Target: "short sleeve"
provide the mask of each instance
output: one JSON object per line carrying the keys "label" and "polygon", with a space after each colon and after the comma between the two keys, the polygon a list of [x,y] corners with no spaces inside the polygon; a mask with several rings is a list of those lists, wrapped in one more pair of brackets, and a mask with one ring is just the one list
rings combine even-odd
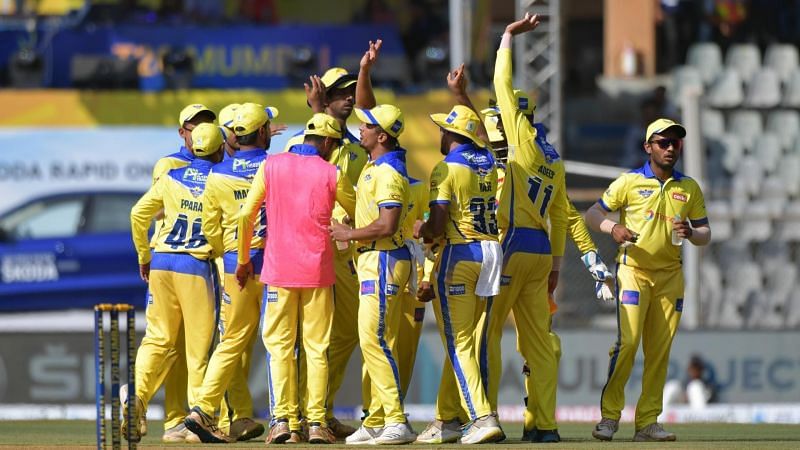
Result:
{"label": "short sleeve", "polygon": [[388,165],[383,165],[378,168],[379,172],[376,182],[375,204],[379,207],[402,207],[405,202],[406,194],[408,184],[405,180],[403,176]]}
{"label": "short sleeve", "polygon": [[452,190],[449,175],[449,169],[447,164],[443,161],[435,166],[430,179],[429,205],[438,204],[449,204],[452,197]]}
{"label": "short sleeve", "polygon": [[694,192],[690,198],[690,205],[688,217],[692,226],[697,227],[709,224],[704,198],[702,191],[695,183]]}
{"label": "short sleeve", "polygon": [[599,201],[600,205],[608,212],[616,211],[627,203],[627,177],[623,175],[615,180],[604,193]]}

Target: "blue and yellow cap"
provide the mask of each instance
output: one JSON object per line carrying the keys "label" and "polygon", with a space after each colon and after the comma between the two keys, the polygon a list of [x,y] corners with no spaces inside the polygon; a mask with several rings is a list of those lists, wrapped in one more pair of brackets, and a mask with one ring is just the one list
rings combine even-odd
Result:
{"label": "blue and yellow cap", "polygon": [[430,115],[431,120],[442,129],[451,132],[467,137],[480,147],[488,147],[482,139],[478,137],[477,132],[480,122],[480,118],[471,108],[461,105],[455,105],[449,114],[434,114]]}
{"label": "blue and yellow cap", "polygon": [[387,104],[380,104],[371,109],[366,109],[356,108],[355,113],[359,120],[365,123],[379,126],[388,134],[396,138],[401,134],[404,128],[404,116],[400,109],[393,105]]}

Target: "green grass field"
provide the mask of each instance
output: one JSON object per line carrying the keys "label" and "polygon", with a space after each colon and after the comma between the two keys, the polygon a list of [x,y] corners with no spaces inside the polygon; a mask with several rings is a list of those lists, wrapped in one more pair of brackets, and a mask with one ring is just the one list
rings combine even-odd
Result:
{"label": "green grass field", "polygon": [[[613,443],[601,443],[591,437],[592,424],[580,423],[564,423],[559,426],[563,441],[559,444],[552,444],[547,448],[640,448],[644,447],[655,448],[684,449],[694,448],[747,449],[779,448],[792,449],[800,448],[800,426],[759,424],[755,425],[727,424],[697,424],[671,425],[666,428],[678,435],[678,442],[645,444],[632,442],[633,424],[623,424]],[[94,422],[84,421],[0,421],[0,448],[93,448],[95,441]],[[148,424],[151,431],[142,441],[139,448],[163,448],[190,447],[182,444],[161,444],[160,437],[162,428],[160,422],[153,421]],[[509,436],[507,441],[496,446],[514,448],[530,447],[535,444],[520,442],[521,424],[508,424],[504,427]],[[259,447],[264,445],[262,438],[250,442],[229,445],[225,448]],[[434,446],[430,445],[415,445],[410,447],[437,448],[456,448],[461,446],[453,445]],[[422,431],[424,424],[414,424],[415,430]],[[345,448],[344,444],[325,448]],[[110,435],[107,441],[110,448]]]}

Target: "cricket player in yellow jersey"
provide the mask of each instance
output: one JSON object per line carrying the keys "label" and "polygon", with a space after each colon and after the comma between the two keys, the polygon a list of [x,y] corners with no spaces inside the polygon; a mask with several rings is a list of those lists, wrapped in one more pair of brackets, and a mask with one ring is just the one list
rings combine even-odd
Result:
{"label": "cricket player in yellow jersey", "polygon": [[[335,264],[336,282],[334,286],[335,310],[328,355],[329,373],[329,388],[327,410],[329,427],[339,439],[343,439],[354,432],[355,428],[341,422],[334,417],[334,405],[335,397],[343,382],[347,364],[358,342],[358,326],[357,322],[358,300],[358,280],[354,263],[354,246],[347,244],[339,244],[335,250]],[[343,130],[341,145],[334,149],[329,162],[337,166],[341,173],[345,174],[354,187],[357,183],[361,172],[367,160],[367,153],[359,144],[359,140],[347,129],[347,121],[353,110],[356,85],[356,77],[342,68],[335,67],[326,71],[321,78],[313,75],[305,85],[308,103],[314,112],[323,112],[335,118]],[[333,217],[340,222],[354,219],[347,215],[341,205],[337,204]],[[292,146],[303,143],[303,136],[301,132],[289,140],[284,150],[288,151]],[[305,384],[305,369],[301,361],[299,385],[303,393]]]}
{"label": "cricket player in yellow jersey", "polygon": [[[433,241],[443,235],[447,241],[436,263],[436,300],[434,308],[450,366],[443,369],[441,386],[455,384],[469,423],[459,440],[466,444],[494,442],[504,439],[504,434],[489,404],[481,377],[478,355],[481,336],[492,296],[498,294],[502,256],[498,239],[498,231],[495,213],[496,207],[497,174],[494,158],[477,132],[482,126],[479,116],[469,107],[459,103],[447,114],[435,114],[430,117],[441,130],[441,152],[446,155],[444,160],[435,167],[431,176],[430,203],[430,218],[419,230],[418,235]],[[441,410],[444,395],[454,396],[452,392],[440,391],[437,406],[436,419],[419,437],[420,442],[446,442],[442,427],[458,417]],[[463,79],[463,66],[454,72],[453,77]]]}
{"label": "cricket player in yellow jersey", "polygon": [[[266,157],[270,142],[270,119],[278,116],[278,109],[253,103],[246,103],[236,108],[231,127],[237,134],[236,138],[239,148],[232,157],[214,166],[208,178],[203,196],[203,232],[216,254],[223,254],[224,268],[224,291],[222,299],[220,319],[220,341],[209,362],[201,392],[185,422],[188,428],[195,431],[204,442],[252,439],[264,433],[264,427],[251,419],[253,413],[252,400],[247,384],[253,342],[259,325],[261,299],[263,295],[263,285],[254,277],[240,290],[235,275],[238,239],[237,232],[239,210],[243,207],[251,184]],[[262,266],[266,219],[263,209],[251,239],[251,260],[258,269]],[[204,423],[214,424],[213,417],[217,406],[231,399],[227,410],[232,419],[228,436],[213,427],[203,428]]]}
{"label": "cricket player in yellow jersey", "polygon": [[[586,222],[592,229],[610,234],[620,246],[617,257],[617,310],[618,328],[617,341],[610,351],[608,378],[601,395],[602,420],[598,423],[592,433],[595,438],[608,441],[618,429],[621,412],[625,404],[624,388],[630,375],[640,339],[643,343],[644,363],[642,390],[635,412],[635,441],[675,441],[675,434],[665,431],[657,419],[662,410],[662,399],[672,341],[677,330],[684,303],[684,283],[681,258],[681,244],[687,240],[697,246],[707,245],[711,235],[702,192],[696,181],[674,169],[682,153],[686,130],[682,125],[667,119],[658,119],[647,126],[644,148],[650,159],[644,166],[623,174],[612,183],[600,199],[586,212]],[[606,218],[607,212],[620,210],[620,224]]]}
{"label": "cricket player in yellow jersey", "polygon": [[[569,201],[567,234],[582,254],[581,260],[596,282],[596,295],[600,300],[609,301],[614,300],[613,289],[613,275],[597,253],[597,248],[590,235],[582,216],[573,203]],[[499,123],[499,109],[495,106],[481,111],[485,115],[484,122],[491,142],[497,154],[504,154],[508,148],[504,136],[497,127]],[[526,364],[522,370],[526,376],[526,396],[523,400],[527,408],[524,414],[523,441],[530,441],[536,436],[535,419],[531,411],[538,409],[534,403],[539,399],[527,395],[531,390],[530,368]],[[522,91],[515,90],[515,105],[528,105],[528,109],[520,109],[537,130],[537,137],[546,142],[546,132],[542,124],[533,122],[534,105]],[[498,403],[499,379],[493,376],[489,381],[488,393],[491,407],[496,410]],[[501,337],[506,317],[502,317],[498,314],[491,323],[487,333]],[[483,367],[490,367],[489,362],[495,363],[495,367],[501,367],[500,355],[485,351],[481,353]],[[558,361],[560,360],[561,350],[560,337],[551,330],[549,336]],[[498,174],[505,171],[506,157],[498,157]],[[558,310],[551,293],[549,299],[551,316]],[[502,187],[502,182],[498,182],[498,192]]]}
{"label": "cricket player in yellow jersey", "polygon": [[[165,394],[164,403],[165,415],[163,441],[168,443],[191,442],[196,443],[200,440],[183,425],[183,418],[187,413],[188,402],[187,397],[187,375],[183,327],[181,327],[177,343],[166,364],[170,369],[164,373],[165,377],[163,381]],[[187,166],[195,157],[191,150],[191,132],[195,126],[201,123],[213,123],[216,117],[212,110],[201,104],[192,104],[185,107],[179,114],[179,125],[178,134],[184,142],[179,151],[159,159],[154,167],[152,175],[152,186],[163,175],[170,170]],[[151,242],[151,248],[156,247],[155,234]],[[160,218],[156,223],[156,230],[162,226]]]}
{"label": "cricket player in yellow jersey", "polygon": [[[538,25],[538,18],[526,14],[525,18],[508,25],[502,38],[495,65],[494,84],[501,121],[501,129],[507,140],[509,147],[505,178],[499,201],[498,220],[503,248],[504,262],[500,293],[493,303],[490,321],[505,320],[509,310],[513,311],[516,324],[519,350],[532,369],[531,382],[537,401],[528,407],[535,418],[535,442],[559,442],[555,416],[558,363],[550,338],[550,310],[548,296],[556,287],[561,258],[564,251],[567,223],[567,204],[564,167],[559,155],[547,142],[537,136],[537,131],[522,111],[530,106],[518,103],[512,85],[511,42],[513,35],[532,30]],[[500,338],[495,332],[488,335],[488,356],[498,363],[490,363],[488,374],[489,384],[496,383],[501,375],[502,366],[499,362]],[[493,323],[490,328],[497,329]]]}
{"label": "cricket player in yellow jersey", "polygon": [[356,109],[356,115],[363,123],[361,127],[361,143],[371,158],[362,172],[358,185],[355,221],[355,230],[344,224],[332,224],[331,236],[339,242],[355,241],[357,256],[356,266],[360,283],[358,319],[361,352],[372,386],[371,396],[379,402],[379,412],[366,417],[361,427],[345,440],[350,444],[401,444],[413,442],[416,436],[407,421],[404,411],[397,359],[396,342],[402,317],[402,297],[412,271],[410,251],[406,246],[402,227],[409,201],[409,191],[405,160],[405,152],[397,143],[404,126],[401,110],[392,105],[382,104],[370,109]]}
{"label": "cricket player in yellow jersey", "polygon": [[[200,389],[214,335],[217,285],[212,260],[212,250],[201,230],[202,195],[210,168],[222,158],[222,132],[214,124],[200,123],[192,131],[192,149],[196,157],[187,167],[171,170],[161,177],[134,206],[131,212],[131,223],[133,240],[139,259],[141,277],[148,282],[151,296],[146,310],[147,324],[146,333],[137,353],[136,366],[136,424],[146,413],[147,405],[163,380],[170,354],[176,346],[182,323],[192,324],[184,330],[188,372],[189,402],[193,403]],[[147,234],[152,219],[163,210],[163,223],[156,232],[155,249],[151,252]],[[134,435],[125,437],[135,442],[141,439],[141,427],[134,427]]]}

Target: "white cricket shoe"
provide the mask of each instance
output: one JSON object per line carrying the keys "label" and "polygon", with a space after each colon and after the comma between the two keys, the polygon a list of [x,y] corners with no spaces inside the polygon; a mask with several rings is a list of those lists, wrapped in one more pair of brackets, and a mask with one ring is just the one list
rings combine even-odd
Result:
{"label": "white cricket shoe", "polygon": [[602,418],[600,422],[598,422],[592,432],[592,436],[597,439],[605,441],[612,441],[614,433],[618,432],[619,426],[619,421],[614,419]]}
{"label": "white cricket shoe", "polygon": [[362,425],[352,434],[346,437],[345,442],[348,445],[375,445],[375,438],[380,435],[384,428],[374,428],[366,427]]}
{"label": "white cricket shoe", "polygon": [[676,436],[674,433],[668,432],[664,429],[662,425],[658,423],[653,423],[639,430],[635,433],[634,440],[636,442],[646,442],[657,441],[661,442],[666,441],[676,441]]}
{"label": "white cricket shoe", "polygon": [[417,436],[408,423],[395,423],[393,424],[386,425],[380,435],[374,438],[375,444],[382,445],[395,445],[412,443],[416,440]]}
{"label": "white cricket shoe", "polygon": [[416,440],[417,443],[433,444],[456,443],[462,435],[460,423],[456,420],[445,422],[438,420],[433,420],[423,432],[419,434]]}
{"label": "white cricket shoe", "polygon": [[467,425],[463,432],[462,436],[459,442],[462,444],[475,444],[499,442],[505,439],[505,435],[499,424],[496,414],[489,414],[479,418]]}

